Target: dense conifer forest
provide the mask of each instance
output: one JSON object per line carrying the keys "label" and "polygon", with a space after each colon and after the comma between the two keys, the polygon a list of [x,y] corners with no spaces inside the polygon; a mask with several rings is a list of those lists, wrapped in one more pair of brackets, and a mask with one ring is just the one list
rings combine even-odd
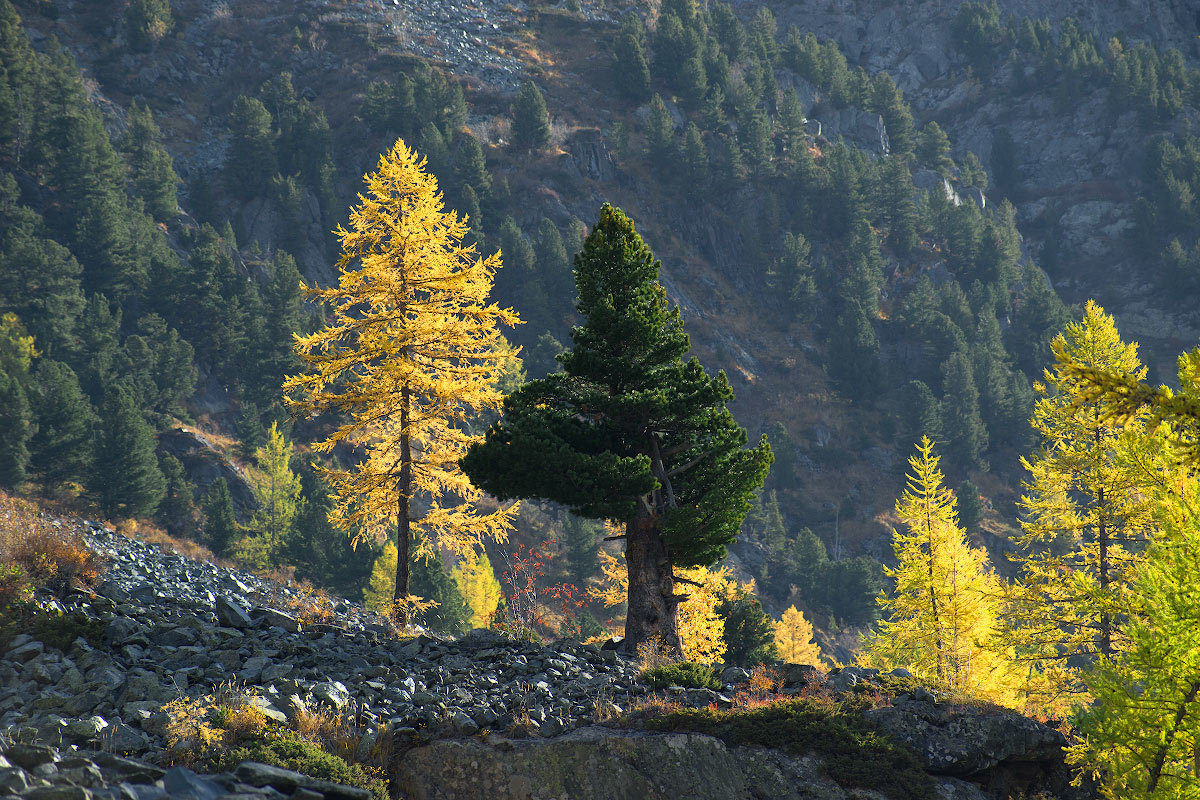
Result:
{"label": "dense conifer forest", "polygon": [[[906,669],[1028,713],[1071,713],[1095,735],[1072,752],[1137,775],[1112,796],[1191,796],[1182,753],[1195,742],[1195,650],[1168,634],[1195,616],[1171,599],[1194,590],[1194,362],[1182,357],[1175,393],[1147,388],[1170,377],[1164,356],[1195,344],[1169,330],[1144,350],[1121,336],[1121,309],[1087,300],[1090,289],[1120,295],[1066,233],[1069,218],[1035,197],[1023,150],[1034,146],[1006,125],[978,153],[956,141],[956,111],[916,104],[898,87],[907,79],[850,58],[775,6],[717,1],[525,6],[504,42],[527,63],[499,83],[419,55],[394,25],[297,7],[256,29],[259,60],[212,85],[175,68],[194,56],[199,20],[234,45],[236,14],[197,2],[133,0],[119,12],[0,0],[0,487],[458,634],[492,624],[519,636],[666,638],[674,655],[746,665],[797,654]],[[1016,18],[995,3],[967,2],[943,15],[955,68],[949,82],[1066,119],[1092,105],[1138,132],[1117,179],[1087,187],[1131,210],[1099,258],[1125,259],[1164,310],[1185,314],[1200,276],[1200,139],[1190,129],[1200,107],[1197,59],[1151,41],[1106,34],[1075,18]],[[422,330],[387,329],[371,350],[358,339],[362,307],[387,308],[346,276],[380,284],[368,219],[435,232],[467,253],[435,264],[430,281],[461,273],[448,314],[493,315],[498,325],[443,342],[489,364],[445,400],[436,360],[418,357]],[[400,384],[439,397],[425,427],[382,431],[361,420],[371,399]],[[387,179],[417,181],[426,199],[389,217]],[[1162,669],[1160,706],[1127,691]],[[334,348],[389,352],[391,373]],[[1127,744],[1173,718],[1161,748]],[[652,453],[614,421],[637,417]],[[693,597],[671,600],[672,572]]]}

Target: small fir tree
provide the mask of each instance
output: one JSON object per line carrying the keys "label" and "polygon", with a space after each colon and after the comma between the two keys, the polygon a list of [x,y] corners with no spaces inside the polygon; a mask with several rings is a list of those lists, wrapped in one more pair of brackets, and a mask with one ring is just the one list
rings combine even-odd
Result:
{"label": "small fir tree", "polygon": [[549,117],[544,97],[536,84],[531,81],[526,81],[519,91],[511,109],[513,117],[512,134],[513,146],[521,150],[543,150],[549,146],[551,137]]}
{"label": "small fir tree", "polygon": [[724,663],[741,666],[752,666],[775,660],[778,656],[771,619],[762,608],[761,601],[750,591],[740,586],[737,591],[722,601],[716,608],[718,615],[724,620],[723,637],[725,644]]}
{"label": "small fir tree", "polygon": [[228,483],[224,477],[218,477],[211,485],[206,495],[203,512],[204,516],[204,531],[210,549],[217,555],[227,554],[238,536],[238,528]]}
{"label": "small fir tree", "polygon": [[154,512],[165,493],[165,480],[159,468],[156,456],[154,431],[141,414],[128,390],[119,385],[107,390],[100,415],[99,435],[92,484],[99,492],[101,508],[109,518],[149,516]]}

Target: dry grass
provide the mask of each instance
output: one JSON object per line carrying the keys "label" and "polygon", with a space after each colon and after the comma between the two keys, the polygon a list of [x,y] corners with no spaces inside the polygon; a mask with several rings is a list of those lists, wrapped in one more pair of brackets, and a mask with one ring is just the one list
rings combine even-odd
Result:
{"label": "dry grass", "polygon": [[73,587],[92,586],[106,568],[103,560],[87,546],[79,524],[53,517],[31,502],[0,492],[0,566],[7,567],[5,584],[12,590],[23,578],[31,586],[61,592]]}
{"label": "dry grass", "polygon": [[307,581],[302,581],[292,584],[291,588],[295,594],[284,594],[276,590],[275,586],[281,586],[285,581],[276,581],[272,586],[272,590],[266,599],[266,605],[294,616],[305,625],[333,623],[336,617],[334,610],[335,600],[326,590],[315,587]]}
{"label": "dry grass", "polygon": [[640,643],[637,648],[638,661],[642,672],[676,663],[680,660],[679,655],[673,651],[660,639],[655,638]]}

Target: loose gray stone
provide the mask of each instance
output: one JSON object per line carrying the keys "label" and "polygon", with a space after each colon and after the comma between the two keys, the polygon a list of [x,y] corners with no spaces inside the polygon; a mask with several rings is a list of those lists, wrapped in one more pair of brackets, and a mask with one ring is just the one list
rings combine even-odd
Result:
{"label": "loose gray stone", "polygon": [[251,627],[253,622],[245,608],[223,596],[218,596],[215,605],[215,612],[221,624],[227,627],[237,629],[245,629]]}

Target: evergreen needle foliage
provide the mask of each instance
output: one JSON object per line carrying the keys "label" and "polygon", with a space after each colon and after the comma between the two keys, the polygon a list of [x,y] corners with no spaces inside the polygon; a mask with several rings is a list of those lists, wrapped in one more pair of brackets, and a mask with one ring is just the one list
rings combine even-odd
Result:
{"label": "evergreen needle foliage", "polygon": [[711,565],[724,556],[766,475],[772,458],[765,436],[757,448],[745,450],[746,434],[726,407],[733,393],[723,372],[711,379],[696,359],[682,360],[690,346],[678,308],[671,308],[657,279],[659,264],[623,212],[606,204],[575,260],[577,307],[585,322],[572,330],[573,348],[558,356],[562,371],[528,383],[504,399],[504,414],[462,461],[464,469],[478,485],[500,498],[539,497],[562,503],[581,516],[623,521],[629,575],[626,647],[657,639],[672,652],[681,653],[673,568]]}

